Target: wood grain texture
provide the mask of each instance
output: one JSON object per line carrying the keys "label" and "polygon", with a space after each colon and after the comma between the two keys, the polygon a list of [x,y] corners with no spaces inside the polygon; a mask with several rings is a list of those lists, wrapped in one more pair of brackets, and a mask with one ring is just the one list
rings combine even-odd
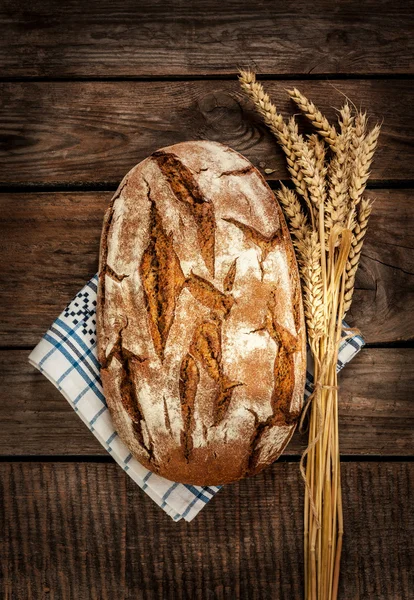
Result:
{"label": "wood grain texture", "polygon": [[[213,600],[263,599],[298,600],[303,597],[302,582],[302,518],[303,486],[297,463],[275,464],[256,477],[224,487],[192,523],[174,523],[116,465],[51,463],[2,463],[0,467],[2,521],[4,526],[0,552],[3,575],[3,597],[8,600],[23,600],[52,598],[70,600],[110,599],[169,600]],[[414,515],[408,499],[414,482],[414,465],[410,463],[346,463],[342,464],[345,530],[340,586],[340,598],[374,598],[378,600],[406,600],[411,597],[413,580],[412,576]]]}
{"label": "wood grain texture", "polygon": [[0,62],[5,76],[143,76],[233,74],[239,65],[251,65],[261,73],[311,74],[338,73],[413,73],[413,41],[410,25],[413,15],[412,3],[400,0],[379,2],[368,0],[363,3],[353,0],[333,6],[328,0],[320,0],[309,9],[309,2],[299,0],[292,6],[265,0],[258,5],[240,0],[232,0],[224,3],[217,0],[195,3],[173,0],[166,5],[159,1],[147,3],[130,0],[91,0],[85,4],[72,0],[63,3],[45,0],[29,5],[23,0],[4,0],[0,16],[5,26],[0,45]]}
{"label": "wood grain texture", "polygon": [[[180,141],[206,139],[222,142],[241,152],[257,167],[275,169],[270,178],[276,180],[287,177],[284,156],[274,139],[254,112],[250,103],[240,91],[237,81],[193,81],[189,82],[112,82],[5,83],[0,85],[0,160],[2,165],[0,184],[94,184],[106,182],[116,186],[131,167],[157,149]],[[296,85],[318,105],[328,118],[336,119],[336,107],[343,105],[345,93],[357,105],[369,110],[370,123],[384,120],[379,147],[372,169],[371,179],[381,181],[414,179],[414,113],[411,99],[412,84],[411,80],[348,80],[334,83],[324,81],[266,81],[266,87],[282,113],[287,116],[299,112],[288,98],[285,88]]]}
{"label": "wood grain texture", "polygon": [[413,190],[368,190],[366,196],[375,200],[369,223],[367,235],[363,248],[360,266],[357,273],[356,288],[351,309],[347,318],[350,323],[360,328],[367,342],[373,343],[414,340],[414,197]]}
{"label": "wood grain texture", "polygon": [[[412,400],[414,389],[414,349],[365,349],[340,374],[340,412],[341,450],[342,454],[411,455],[414,442],[414,404]],[[0,351],[0,421],[2,425],[2,434],[0,438],[0,455],[106,455],[105,451],[71,408],[57,389],[42,375],[27,362],[28,351],[18,350]],[[284,453],[290,455],[300,454],[306,446],[306,434],[296,433]]]}
{"label": "wood grain texture", "polygon": [[[0,275],[0,309],[2,316],[0,327],[0,345],[14,347],[35,345],[64,307],[97,270],[99,241],[104,211],[113,193],[56,193],[0,194],[0,247],[3,259]],[[360,268],[358,272],[354,305],[348,318],[349,324],[356,324],[362,331],[367,342],[374,343],[414,339],[414,321],[412,317],[414,309],[414,199],[412,190],[374,190],[369,194],[376,199]]]}
{"label": "wood grain texture", "polygon": [[69,600],[85,598],[104,599],[118,597],[118,588],[125,589],[125,553],[126,479],[122,470],[113,465],[81,464],[50,465],[49,464],[0,464],[1,510],[3,523],[2,542],[0,551],[2,568],[2,598],[9,600],[28,600],[52,598]]}

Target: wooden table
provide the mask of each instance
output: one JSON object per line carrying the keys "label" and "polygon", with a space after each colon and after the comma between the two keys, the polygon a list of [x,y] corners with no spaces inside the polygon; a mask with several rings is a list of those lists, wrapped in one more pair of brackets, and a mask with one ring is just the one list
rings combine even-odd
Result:
{"label": "wooden table", "polygon": [[266,86],[283,114],[294,112],[283,89],[296,85],[333,118],[345,95],[369,112],[370,122],[384,119],[383,132],[368,188],[376,203],[358,277],[351,322],[362,329],[368,345],[341,376],[341,440],[346,530],[339,598],[404,600],[414,598],[413,543],[414,283],[414,135],[413,82],[414,68],[413,3],[407,0],[327,2],[260,2],[207,0],[203,2],[119,0],[57,1],[4,0],[1,7],[0,74],[1,185],[0,206],[2,259],[0,273],[1,336],[0,543],[2,594],[6,600],[71,599],[302,599],[302,518],[303,488],[297,463],[306,438],[297,434],[282,459],[255,478],[226,486],[192,523],[173,523],[113,462],[52,385],[27,364],[28,353],[63,307],[97,269],[98,242],[104,208],[125,172],[155,149],[181,140],[210,138],[233,146],[262,169],[275,169],[268,177],[273,188],[287,175],[280,150],[239,90],[235,75],[238,66],[252,66],[266,81]]}

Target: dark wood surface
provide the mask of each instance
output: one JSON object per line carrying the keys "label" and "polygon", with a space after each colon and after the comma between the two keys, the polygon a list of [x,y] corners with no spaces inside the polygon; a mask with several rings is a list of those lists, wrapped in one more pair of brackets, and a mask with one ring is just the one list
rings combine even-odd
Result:
{"label": "dark wood surface", "polygon": [[[17,82],[0,84],[0,127],[4,135],[1,156],[4,167],[0,174],[0,184],[77,185],[84,184],[116,187],[127,171],[158,148],[185,140],[208,139],[222,142],[241,152],[259,168],[275,169],[269,178],[275,180],[287,177],[284,155],[250,105],[233,76],[230,81],[139,82],[123,81],[116,82],[84,81]],[[304,81],[296,80],[266,81],[266,87],[280,110],[287,116],[297,111],[284,89],[298,86],[320,106],[329,118],[336,119],[336,109],[344,103],[344,93],[358,106],[366,108],[371,122],[383,121],[381,142],[372,167],[371,182],[403,182],[414,178],[414,122],[412,118],[412,80],[381,79],[334,81]]]}
{"label": "dark wood surface", "polygon": [[181,0],[142,2],[135,0],[91,0],[87,2],[43,0],[31,4],[21,0],[3,0],[0,16],[4,27],[0,42],[0,59],[5,76],[112,77],[181,76],[234,74],[237,66],[251,64],[258,72],[272,74],[378,74],[413,73],[412,1],[403,0],[350,0],[333,4],[328,0],[319,0],[311,5],[305,0],[296,0],[295,4],[262,0],[258,4],[241,0],[190,2]]}
{"label": "dark wood surface", "polygon": [[340,425],[346,530],[339,600],[410,600],[414,598],[413,563],[414,288],[413,1],[284,2],[210,1],[203,2],[119,0],[5,1],[1,4],[0,68],[0,406],[0,597],[6,600],[154,600],[302,599],[302,485],[297,461],[307,438],[296,433],[282,459],[257,477],[226,486],[192,523],[174,523],[113,463],[56,389],[27,363],[27,355],[62,308],[95,271],[103,212],[120,180],[131,167],[155,149],[187,139],[210,139],[227,143],[244,154],[260,169],[274,169],[266,176],[274,189],[287,177],[282,154],[238,88],[235,77],[238,66],[250,66],[266,77],[265,85],[284,115],[295,111],[284,90],[296,85],[333,118],[345,95],[368,111],[370,122],[385,121],[368,193],[376,200],[357,281],[354,304],[348,320],[362,330],[368,345],[340,376]]}
{"label": "dark wood surface", "polygon": [[[203,600],[235,598],[291,600],[302,597],[302,515],[303,489],[297,464],[277,463],[258,476],[224,487],[194,521],[174,523],[114,464],[29,462],[0,464],[0,481],[8,491],[4,508],[5,524],[0,552],[7,600],[62,598],[66,600],[112,599],[149,600]],[[340,597],[346,599],[394,600],[398,598],[410,599],[413,582],[413,554],[414,514],[406,500],[414,483],[414,463],[384,463],[376,462],[343,463],[342,468],[345,519],[347,527],[344,543]]]}

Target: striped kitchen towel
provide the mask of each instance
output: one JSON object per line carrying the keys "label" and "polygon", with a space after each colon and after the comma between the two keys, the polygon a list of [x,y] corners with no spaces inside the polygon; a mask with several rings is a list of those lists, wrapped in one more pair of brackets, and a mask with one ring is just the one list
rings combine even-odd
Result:
{"label": "striped kitchen towel", "polygon": [[[120,439],[115,430],[106,404],[100,379],[100,368],[97,358],[96,335],[96,310],[97,276],[95,276],[85,286],[59,316],[29,356],[30,363],[41,371],[61,392],[73,408],[103,446],[136,483],[168,514],[176,521],[183,519],[190,522],[219,489],[219,486],[204,487],[175,483],[150,472],[136,461]],[[338,371],[351,360],[364,344],[363,339],[358,335],[343,341],[339,354]],[[312,388],[312,371],[308,368],[305,396],[309,395]]]}

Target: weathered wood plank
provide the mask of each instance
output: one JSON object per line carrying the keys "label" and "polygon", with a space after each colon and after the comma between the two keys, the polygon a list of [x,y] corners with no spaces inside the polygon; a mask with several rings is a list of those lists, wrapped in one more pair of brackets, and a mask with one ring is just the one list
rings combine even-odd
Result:
{"label": "weathered wood plank", "polygon": [[[0,246],[3,259],[0,271],[0,310],[2,314],[0,329],[0,345],[13,347],[34,345],[67,303],[97,270],[98,249],[103,213],[113,193],[34,193],[30,194],[0,194],[0,223],[1,231]],[[357,288],[353,308],[348,320],[361,328],[367,342],[374,343],[414,339],[414,322],[412,318],[414,306],[414,218],[412,190],[375,190],[370,193],[376,200],[361,265],[357,277]]]}
{"label": "weathered wood plank", "polygon": [[[302,515],[303,485],[297,464],[275,464],[260,475],[223,488],[212,502],[190,523],[172,521],[114,464],[2,463],[0,467],[2,520],[4,525],[0,554],[3,572],[3,597],[8,600],[28,600],[34,598],[63,598],[70,600],[109,599],[172,600],[190,598],[195,600],[260,598],[299,599],[303,597]],[[339,598],[375,598],[379,600],[407,600],[412,590],[414,516],[409,499],[414,480],[414,465],[410,463],[344,463],[342,467],[345,531]]]}
{"label": "weathered wood plank", "polygon": [[[411,455],[414,447],[414,404],[412,400],[414,392],[414,349],[364,349],[340,375],[340,410],[341,450],[342,454]],[[0,438],[0,455],[104,455],[105,451],[77,416],[57,389],[42,375],[27,363],[28,350],[0,351],[0,421],[2,425],[2,434]],[[296,433],[285,454],[296,455],[302,452],[306,444],[306,434]]]}
{"label": "weathered wood plank", "polygon": [[373,343],[414,340],[414,199],[413,190],[371,190],[366,194],[375,200],[374,208],[371,216],[365,244],[362,251],[361,265],[357,273],[356,289],[351,310],[347,318],[349,322],[360,328],[367,342]]}
{"label": "weathered wood plank", "polygon": [[81,464],[68,464],[60,465],[35,463],[31,464],[0,464],[2,530],[2,542],[0,551],[2,568],[2,597],[8,600],[61,599],[118,598],[118,591],[125,588],[125,557],[126,479],[122,470],[113,465]]}
{"label": "weathered wood plank", "polygon": [[[276,170],[270,177],[275,180],[286,177],[285,161],[281,151],[240,90],[237,81],[192,81],[188,82],[88,82],[8,83],[0,85],[1,183],[73,184],[80,182],[92,184],[106,182],[117,185],[129,169],[158,148],[184,140],[209,139],[225,143],[246,155],[256,166]],[[297,112],[284,90],[297,84],[332,119],[336,118],[335,108],[342,105],[345,93],[357,105],[368,109],[371,123],[384,120],[380,144],[372,170],[372,179],[385,181],[414,179],[414,117],[411,99],[412,82],[391,80],[346,80],[333,84],[326,81],[266,81],[266,87],[282,112],[287,116]]]}
{"label": "weathered wood plank", "polygon": [[1,342],[2,346],[35,345],[64,307],[97,270],[99,241],[104,211],[113,193],[102,193],[59,194],[2,194],[0,203],[1,242],[3,261],[0,271],[0,303],[2,315]]}
{"label": "weathered wood plank", "polygon": [[321,0],[310,7],[306,0],[298,0],[291,6],[267,0],[258,4],[235,0],[225,3],[215,0],[199,3],[189,3],[173,0],[167,4],[159,2],[142,3],[131,0],[113,1],[91,0],[83,4],[75,0],[57,3],[52,0],[43,0],[30,5],[23,1],[6,0],[2,5],[0,17],[4,25],[0,48],[0,61],[5,76],[136,76],[230,74],[240,65],[250,64],[263,73],[299,74],[354,73],[413,73],[412,3],[399,0],[382,2],[379,7],[376,0],[361,2],[354,0],[333,6],[328,0]]}

